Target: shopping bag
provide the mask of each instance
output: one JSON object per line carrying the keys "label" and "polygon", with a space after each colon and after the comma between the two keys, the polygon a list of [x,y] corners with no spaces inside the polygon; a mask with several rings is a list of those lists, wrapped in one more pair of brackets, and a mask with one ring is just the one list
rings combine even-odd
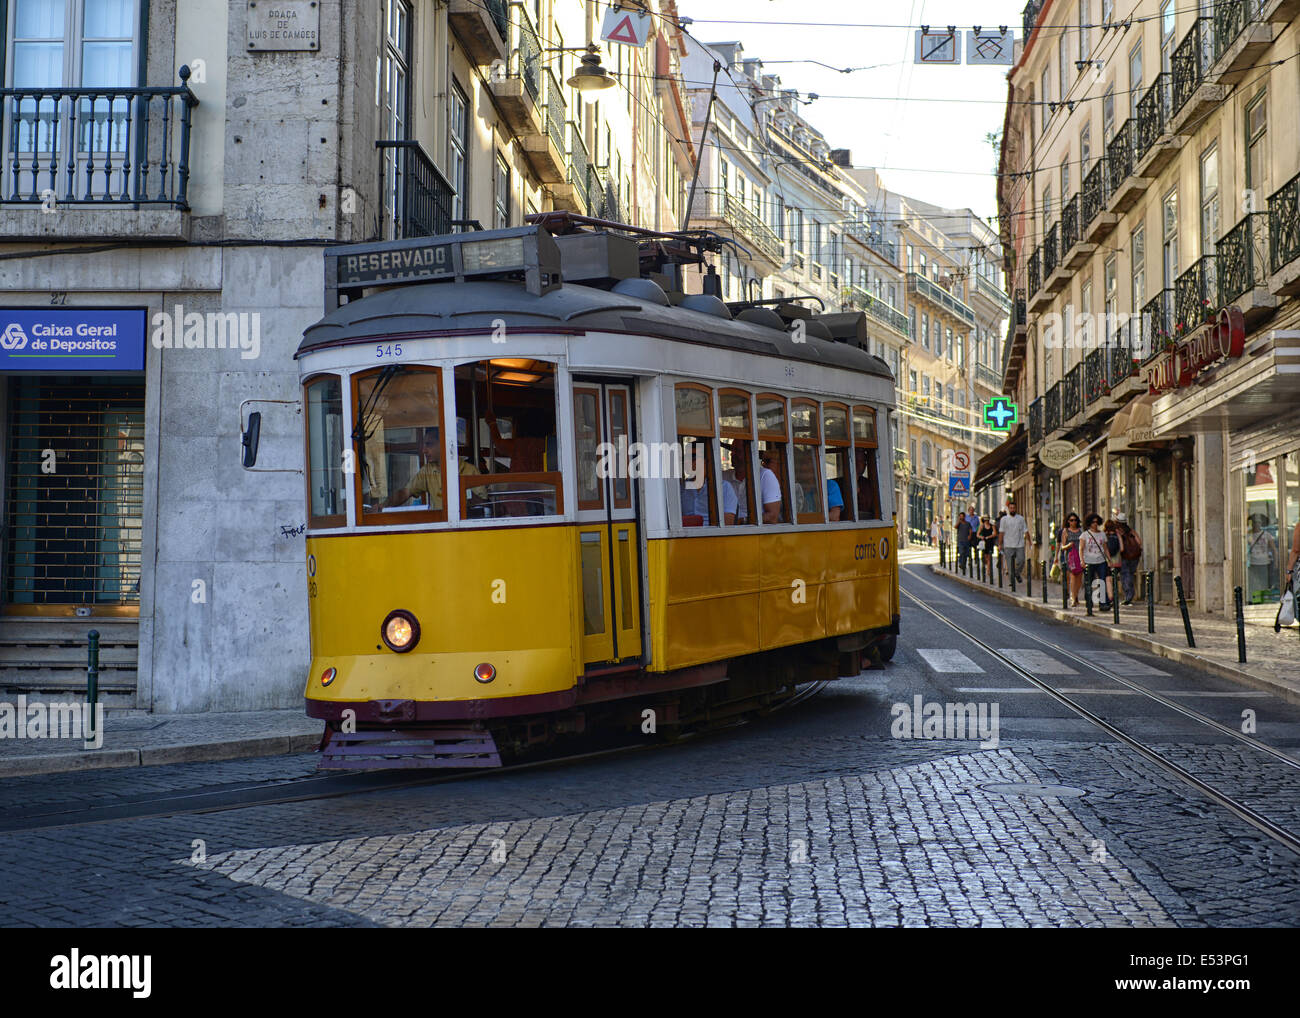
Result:
{"label": "shopping bag", "polygon": [[1288,589],[1282,597],[1278,616],[1276,622],[1276,626],[1281,627],[1289,627],[1296,621],[1295,608],[1295,600],[1292,591]]}
{"label": "shopping bag", "polygon": [[1080,574],[1084,572],[1084,567],[1078,547],[1076,543],[1072,543],[1069,548],[1068,553],[1068,567],[1071,573],[1076,574]]}
{"label": "shopping bag", "polygon": [[1060,582],[1062,574],[1061,566],[1059,561],[1054,561],[1049,573],[1050,579],[1055,582]]}

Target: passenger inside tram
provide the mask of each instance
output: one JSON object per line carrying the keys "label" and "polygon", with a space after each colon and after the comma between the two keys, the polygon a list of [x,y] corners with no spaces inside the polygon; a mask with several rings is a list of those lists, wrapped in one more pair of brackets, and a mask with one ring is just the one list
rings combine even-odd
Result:
{"label": "passenger inside tram", "polygon": [[762,504],[762,516],[764,524],[778,524],[784,522],[784,488],[780,478],[785,474],[781,443],[760,442],[760,451],[759,494]]}
{"label": "passenger inside tram", "polygon": [[750,511],[749,460],[749,443],[742,439],[735,439],[728,445],[723,443],[723,525],[747,525],[751,523]]}
{"label": "passenger inside tram", "polygon": [[[393,494],[382,507],[388,509],[405,506],[413,497],[419,500],[418,504],[437,510],[443,510],[443,491],[440,454],[441,446],[438,427],[425,428],[421,445],[421,467],[406,485]],[[482,472],[472,463],[463,457],[459,459],[458,471],[461,476],[478,475]]]}

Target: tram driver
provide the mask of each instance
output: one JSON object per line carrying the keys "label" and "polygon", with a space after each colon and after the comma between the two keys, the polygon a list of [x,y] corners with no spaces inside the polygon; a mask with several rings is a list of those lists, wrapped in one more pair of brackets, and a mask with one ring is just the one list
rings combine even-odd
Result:
{"label": "tram driver", "polygon": [[[384,505],[386,509],[401,507],[413,497],[420,497],[426,506],[435,510],[443,510],[442,475],[440,465],[440,446],[439,427],[424,428],[421,445],[421,457],[423,464],[407,485],[392,495]],[[458,471],[461,476],[478,475],[482,472],[467,459],[460,457]]]}

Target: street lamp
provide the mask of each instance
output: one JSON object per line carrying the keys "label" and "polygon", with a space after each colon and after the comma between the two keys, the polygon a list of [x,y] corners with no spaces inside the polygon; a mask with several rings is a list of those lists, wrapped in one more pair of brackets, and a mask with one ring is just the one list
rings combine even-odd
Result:
{"label": "street lamp", "polygon": [[601,66],[599,49],[592,43],[587,46],[579,66],[571,77],[567,79],[567,85],[582,92],[599,91],[613,87],[618,82]]}

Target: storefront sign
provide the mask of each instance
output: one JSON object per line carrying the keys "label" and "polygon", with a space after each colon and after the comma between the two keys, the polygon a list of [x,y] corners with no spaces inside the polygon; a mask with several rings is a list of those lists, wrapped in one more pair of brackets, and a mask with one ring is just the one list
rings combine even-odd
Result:
{"label": "storefront sign", "polygon": [[0,371],[81,372],[123,372],[143,370],[146,338],[146,311],[142,309],[118,309],[112,310],[54,307],[35,308],[0,308]]}
{"label": "storefront sign", "polygon": [[1244,351],[1245,339],[1244,317],[1238,306],[1223,308],[1214,321],[1202,326],[1147,367],[1148,392],[1155,393],[1190,385],[1200,371],[1222,359],[1240,357]]}
{"label": "storefront sign", "polygon": [[1048,469],[1059,470],[1069,461],[1079,454],[1079,449],[1071,442],[1059,440],[1046,443],[1036,453],[1039,462]]}
{"label": "storefront sign", "polygon": [[249,0],[247,7],[247,49],[259,51],[319,51],[320,4],[315,0]]}

